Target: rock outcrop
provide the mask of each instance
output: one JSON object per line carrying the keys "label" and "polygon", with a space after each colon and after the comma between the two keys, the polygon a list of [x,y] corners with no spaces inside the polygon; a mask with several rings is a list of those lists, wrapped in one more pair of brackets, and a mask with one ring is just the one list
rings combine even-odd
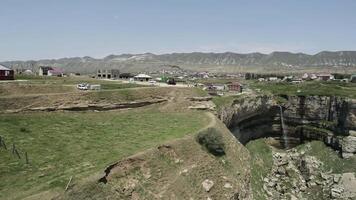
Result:
{"label": "rock outcrop", "polygon": [[348,136],[343,138],[341,143],[342,149],[342,155],[344,158],[348,158],[352,156],[356,153],[356,137],[354,136]]}
{"label": "rock outcrop", "polygon": [[263,179],[264,183],[263,188],[266,193],[266,199],[339,199],[356,198],[356,179],[354,173],[335,174],[330,171],[323,171],[324,164],[315,157],[306,155],[303,151],[300,152],[295,149],[285,151],[284,153],[278,152],[273,152],[273,166],[271,171],[268,176]]}
{"label": "rock outcrop", "polygon": [[3,113],[14,113],[30,111],[34,112],[45,111],[43,112],[58,111],[100,111],[115,110],[119,109],[136,108],[164,102],[168,101],[166,100],[168,99],[151,99],[153,100],[139,101],[126,102],[118,103],[99,103],[83,104],[67,105],[63,105],[48,107],[39,107],[27,108],[15,110],[7,110]]}
{"label": "rock outcrop", "polygon": [[[223,107],[219,110],[217,115],[226,125],[240,142],[244,144],[251,140],[263,137],[276,137],[285,140],[289,140],[288,144],[292,147],[306,140],[319,140],[323,141],[334,149],[343,151],[344,156],[349,157],[355,153],[356,142],[354,137],[351,133],[356,131],[356,101],[341,97],[315,96],[280,96],[262,95],[260,96],[253,96],[237,99],[230,105]],[[283,130],[288,137],[281,138]],[[282,116],[284,125],[282,132],[281,121]],[[344,138],[346,136],[350,137]]]}

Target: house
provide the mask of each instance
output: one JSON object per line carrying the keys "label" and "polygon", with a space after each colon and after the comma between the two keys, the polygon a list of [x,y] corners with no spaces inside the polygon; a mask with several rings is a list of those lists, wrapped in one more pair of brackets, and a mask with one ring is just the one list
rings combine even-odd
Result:
{"label": "house", "polygon": [[268,80],[271,81],[278,81],[278,77],[269,77]]}
{"label": "house", "polygon": [[209,72],[198,72],[196,75],[196,77],[205,79],[209,78]]}
{"label": "house", "polygon": [[63,77],[64,73],[64,70],[60,68],[56,67],[52,67],[52,69],[48,70],[48,76],[52,76]]}
{"label": "house", "polygon": [[26,70],[21,74],[29,75],[32,75],[34,73],[30,70],[28,69]]}
{"label": "house", "polygon": [[318,74],[317,76],[319,80],[321,80],[325,81],[334,79],[334,76],[331,74]]}
{"label": "house", "polygon": [[291,82],[294,77],[291,75],[287,76],[286,76],[281,80],[284,81]]}
{"label": "house", "polygon": [[242,92],[242,85],[238,82],[235,82],[227,84],[227,86],[229,90],[229,91],[233,91]]}
{"label": "house", "polygon": [[302,77],[303,80],[309,80],[310,78],[309,74],[308,73],[304,73]]}
{"label": "house", "polygon": [[115,79],[119,78],[120,72],[119,70],[115,69],[107,70],[109,69],[101,69],[97,70],[97,73],[96,78],[101,79]]}
{"label": "house", "polygon": [[121,73],[119,76],[120,79],[129,79],[134,77],[135,76],[130,73]]}
{"label": "house", "polygon": [[315,74],[311,74],[310,77],[311,80],[314,80],[318,78]]}
{"label": "house", "polygon": [[292,83],[298,84],[303,82],[303,79],[298,78],[294,78],[291,80],[291,84]]}
{"label": "house", "polygon": [[52,69],[52,67],[48,66],[40,66],[38,72],[39,76],[48,76],[48,71]]}
{"label": "house", "polygon": [[150,81],[148,80],[152,79],[152,77],[148,75],[144,74],[139,74],[135,76],[134,75],[134,80],[143,82],[144,81]]}
{"label": "house", "polygon": [[354,75],[351,75],[350,80],[350,82],[355,83],[356,83],[356,74],[352,74]]}
{"label": "house", "polygon": [[39,76],[55,76],[62,77],[64,74],[64,70],[60,68],[56,67],[46,66],[40,66],[38,72]]}
{"label": "house", "polygon": [[0,65],[0,80],[14,80],[14,70],[8,68],[2,65]]}
{"label": "house", "polygon": [[206,89],[204,90],[211,91],[225,91],[226,89],[226,85],[222,84],[217,84],[207,83],[204,88]]}

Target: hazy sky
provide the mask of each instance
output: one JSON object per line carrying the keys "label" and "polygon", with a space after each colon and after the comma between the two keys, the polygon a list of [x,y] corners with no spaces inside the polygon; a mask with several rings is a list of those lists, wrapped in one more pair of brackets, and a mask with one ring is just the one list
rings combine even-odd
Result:
{"label": "hazy sky", "polygon": [[31,59],[69,57],[86,55],[100,58],[109,54],[134,53],[142,53],[147,52],[160,53],[202,51],[206,52],[222,52],[229,51],[245,53],[250,52],[259,52],[268,53],[272,51],[281,51],[304,52],[312,54],[322,50],[356,50],[356,0],[201,0],[0,0],[0,60]]}

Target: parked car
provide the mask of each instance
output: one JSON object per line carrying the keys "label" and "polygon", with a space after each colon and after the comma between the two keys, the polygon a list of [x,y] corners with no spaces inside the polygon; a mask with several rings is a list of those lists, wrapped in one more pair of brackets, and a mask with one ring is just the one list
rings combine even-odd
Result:
{"label": "parked car", "polygon": [[176,83],[175,79],[171,78],[169,78],[167,82],[168,85],[176,85]]}
{"label": "parked car", "polygon": [[155,85],[157,82],[153,80],[151,80],[148,82],[152,85]]}
{"label": "parked car", "polygon": [[82,83],[77,85],[77,89],[82,90],[88,90],[89,88],[89,84],[87,83]]}

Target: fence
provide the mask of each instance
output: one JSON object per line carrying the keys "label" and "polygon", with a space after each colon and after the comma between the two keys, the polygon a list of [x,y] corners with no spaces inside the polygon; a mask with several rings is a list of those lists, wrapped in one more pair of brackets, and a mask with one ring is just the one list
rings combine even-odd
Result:
{"label": "fence", "polygon": [[[29,160],[28,153],[25,151],[20,151],[16,146],[14,142],[12,145],[11,151],[9,151],[10,149],[9,150],[6,144],[5,139],[5,138],[1,136],[0,137],[0,149],[3,148],[7,151],[11,152],[13,156],[14,156],[21,160],[23,157],[25,160],[26,164],[29,164]],[[20,153],[23,152],[22,154]]]}

